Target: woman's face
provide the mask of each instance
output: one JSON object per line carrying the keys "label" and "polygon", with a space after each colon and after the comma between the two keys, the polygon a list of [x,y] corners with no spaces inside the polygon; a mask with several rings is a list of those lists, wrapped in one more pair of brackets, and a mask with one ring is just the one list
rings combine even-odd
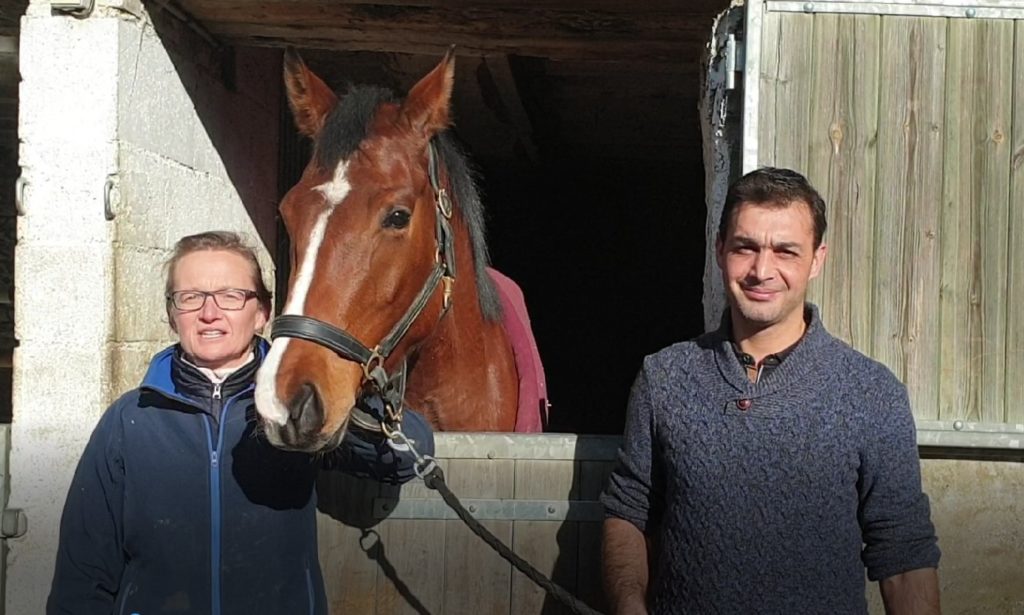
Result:
{"label": "woman's face", "polygon": [[[256,297],[246,298],[240,309],[233,310],[221,308],[212,296],[206,296],[200,308],[188,312],[170,305],[171,325],[177,333],[186,356],[197,366],[215,369],[238,367],[246,362],[254,336],[259,333],[267,322],[268,316]],[[209,293],[231,289],[255,292],[253,266],[242,256],[233,252],[217,250],[191,252],[180,259],[174,268],[172,292],[189,291],[203,291]]]}

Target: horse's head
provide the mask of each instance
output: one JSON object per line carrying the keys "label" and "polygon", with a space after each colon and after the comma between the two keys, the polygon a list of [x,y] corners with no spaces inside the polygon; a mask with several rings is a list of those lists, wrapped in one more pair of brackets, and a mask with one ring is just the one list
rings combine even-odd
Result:
{"label": "horse's head", "polygon": [[[341,100],[291,50],[285,56],[284,73],[288,99],[299,131],[313,140],[313,155],[299,182],[284,196],[279,209],[291,240],[291,274],[282,318],[274,324],[275,340],[257,377],[256,404],[269,440],[278,447],[314,452],[335,447],[340,441],[370,368],[382,361],[387,368],[410,347],[430,334],[441,316],[446,302],[443,266],[439,275],[438,240],[441,218],[428,164],[431,139],[448,126],[454,67],[452,51],[399,102],[379,88],[354,88]],[[322,342],[337,330],[358,348],[348,354]],[[405,318],[419,295],[423,308],[411,319]],[[395,336],[395,326],[405,319],[409,328]]]}

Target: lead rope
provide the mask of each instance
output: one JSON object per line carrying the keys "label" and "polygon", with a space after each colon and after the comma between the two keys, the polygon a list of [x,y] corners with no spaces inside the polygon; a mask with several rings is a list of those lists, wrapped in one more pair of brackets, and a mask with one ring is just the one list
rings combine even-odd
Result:
{"label": "lead rope", "polygon": [[501,556],[576,615],[603,615],[598,611],[593,609],[563,588],[548,578],[506,546],[466,510],[458,499],[450,490],[445,481],[443,472],[433,457],[420,455],[412,441],[399,429],[391,431],[388,436],[400,450],[409,450],[415,458],[413,470],[428,488],[438,491],[444,501],[471,530]]}

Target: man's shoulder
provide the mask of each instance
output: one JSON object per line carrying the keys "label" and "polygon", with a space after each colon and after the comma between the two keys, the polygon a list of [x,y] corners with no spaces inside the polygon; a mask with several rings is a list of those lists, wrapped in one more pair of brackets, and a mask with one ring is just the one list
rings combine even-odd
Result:
{"label": "man's shoulder", "polygon": [[834,381],[843,388],[860,392],[873,397],[881,396],[888,398],[905,395],[906,387],[886,364],[867,355],[838,338],[832,338],[830,351],[831,359],[836,362],[830,368],[837,376]]}
{"label": "man's shoulder", "polygon": [[696,369],[709,367],[714,365],[713,353],[717,339],[713,333],[708,333],[700,336],[672,344],[658,351],[646,356],[644,360],[644,369],[649,372],[691,373]]}
{"label": "man's shoulder", "polygon": [[844,371],[855,379],[862,380],[878,385],[902,386],[890,367],[877,359],[872,358],[841,340],[834,338],[836,356],[841,361]]}

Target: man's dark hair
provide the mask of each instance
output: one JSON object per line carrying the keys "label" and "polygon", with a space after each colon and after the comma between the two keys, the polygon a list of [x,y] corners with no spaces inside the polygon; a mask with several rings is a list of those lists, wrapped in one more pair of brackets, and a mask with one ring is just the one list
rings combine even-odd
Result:
{"label": "man's dark hair", "polygon": [[820,247],[827,227],[826,216],[826,206],[821,196],[803,175],[792,170],[783,168],[763,167],[746,174],[731,185],[728,191],[721,215],[718,233],[720,240],[724,240],[739,204],[746,203],[769,207],[784,207],[794,202],[806,203],[812,215],[814,230],[814,248]]}

